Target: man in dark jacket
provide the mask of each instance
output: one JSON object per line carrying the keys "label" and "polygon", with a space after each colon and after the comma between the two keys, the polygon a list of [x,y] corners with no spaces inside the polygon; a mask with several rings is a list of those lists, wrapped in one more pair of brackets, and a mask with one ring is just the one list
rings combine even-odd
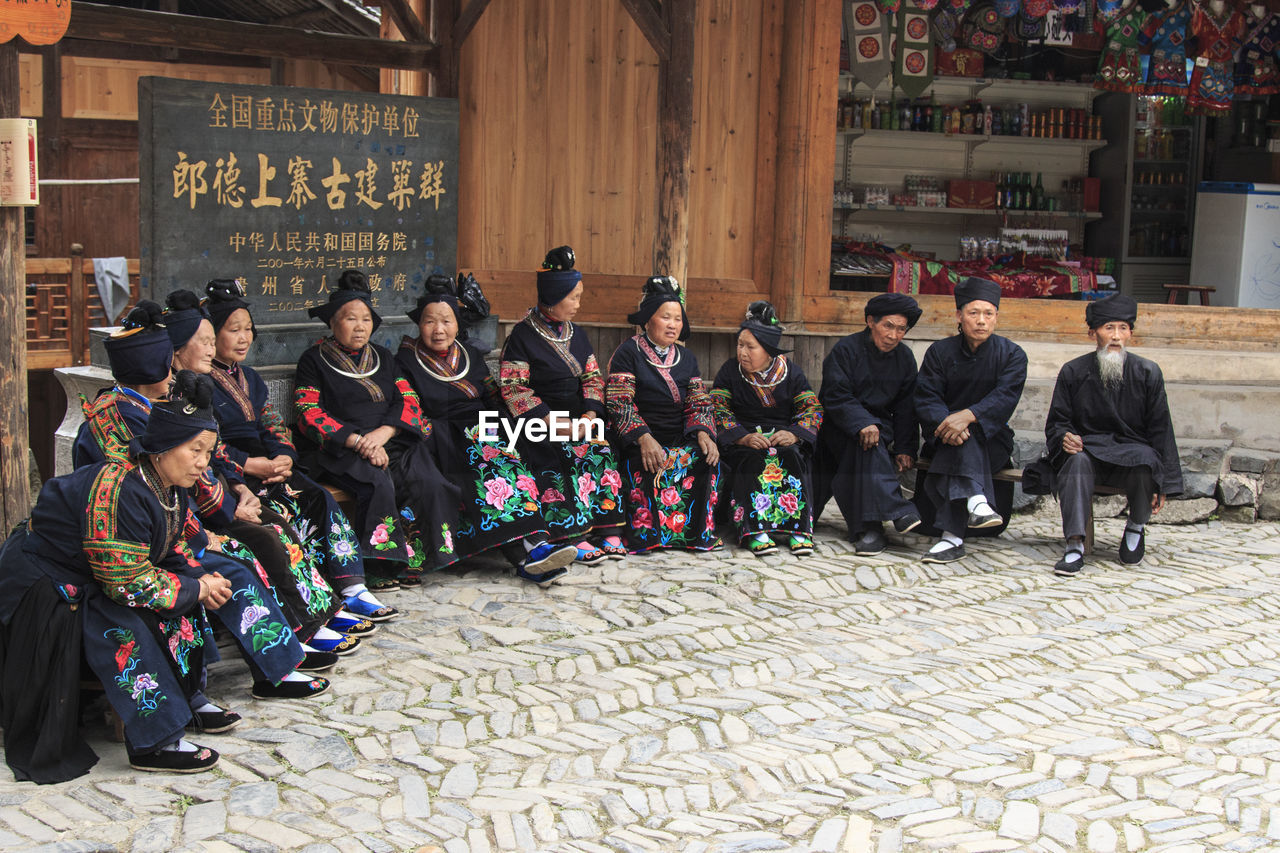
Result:
{"label": "man in dark jacket", "polygon": [[1055,485],[1062,512],[1066,552],[1053,569],[1059,576],[1075,576],[1084,564],[1084,538],[1096,482],[1124,489],[1128,498],[1128,519],[1119,549],[1121,563],[1137,564],[1145,553],[1145,524],[1164,504],[1167,495],[1181,493],[1184,484],[1161,370],[1155,363],[1127,350],[1136,319],[1137,305],[1132,298],[1119,294],[1088,304],[1085,318],[1097,350],[1067,362],[1059,372],[1045,428],[1047,446],[1055,472]]}
{"label": "man in dark jacket", "polygon": [[866,328],[839,341],[824,360],[820,398],[825,414],[815,465],[815,518],[830,496],[835,497],[858,555],[879,554],[886,546],[882,522],[891,520],[898,532],[907,532],[922,522],[913,505],[902,497],[897,474],[913,467],[918,447],[918,429],[914,409],[914,393],[917,371],[915,358],[909,347],[900,343],[922,314],[917,302],[907,294],[885,293],[869,299],[865,311]]}
{"label": "man in dark jacket", "polygon": [[971,277],[956,285],[954,293],[959,334],[932,343],[925,355],[916,384],[915,406],[931,465],[918,490],[932,507],[941,537],[923,558],[923,562],[948,563],[963,557],[966,530],[1001,530],[1008,521],[990,505],[996,495],[992,474],[1009,464],[1014,434],[1008,424],[1020,399],[1026,378],[1027,360],[1024,350],[1007,338],[994,334],[998,319],[1001,288],[996,282]]}

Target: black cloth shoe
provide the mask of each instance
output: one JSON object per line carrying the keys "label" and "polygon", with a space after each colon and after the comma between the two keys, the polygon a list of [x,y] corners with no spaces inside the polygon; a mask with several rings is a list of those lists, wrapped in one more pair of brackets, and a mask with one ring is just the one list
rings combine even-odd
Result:
{"label": "black cloth shoe", "polygon": [[854,543],[854,552],[858,555],[873,555],[878,554],[885,550],[887,543],[883,531],[878,523],[875,527],[865,530]]}
{"label": "black cloth shoe", "polygon": [[567,569],[563,567],[553,568],[546,571],[538,572],[528,572],[525,567],[522,566],[517,568],[515,573],[518,578],[525,580],[538,585],[541,587],[546,587],[568,573]]}
{"label": "black cloth shoe", "polygon": [[965,549],[963,543],[956,545],[952,545],[940,551],[934,552],[927,552],[922,558],[922,562],[929,563],[943,564],[953,562],[965,556]]}
{"label": "black cloth shoe", "polygon": [[295,668],[300,672],[318,672],[332,669],[340,658],[335,652],[317,651],[309,651],[305,653],[304,660]]}
{"label": "black cloth shoe", "polygon": [[241,716],[234,711],[218,710],[217,711],[193,712],[193,719],[186,725],[187,730],[213,734],[225,732],[237,726],[242,720]]}
{"label": "black cloth shoe", "polygon": [[1003,522],[1002,518],[999,514],[989,509],[984,512],[975,511],[968,514],[967,527],[971,529],[981,529],[1001,526]]}
{"label": "black cloth shoe", "polygon": [[[1083,553],[1079,551],[1069,550],[1066,554],[1055,563],[1053,571],[1055,575],[1063,577],[1072,577],[1080,573],[1084,565]],[[1068,559],[1072,554],[1076,555],[1075,559]]]}
{"label": "black cloth shoe", "polygon": [[[1126,526],[1119,547],[1119,559],[1122,564],[1133,565],[1141,562],[1145,554],[1145,530],[1138,531]],[[1130,532],[1138,533],[1139,538],[1137,546],[1131,550],[1127,547],[1127,537]]]}
{"label": "black cloth shoe", "polygon": [[185,774],[192,774],[207,771],[216,765],[220,755],[214,750],[204,747],[197,746],[196,750],[187,752],[165,750],[129,756],[130,767],[140,771]]}
{"label": "black cloth shoe", "polygon": [[906,533],[918,527],[922,522],[920,516],[914,513],[908,513],[908,514],[893,520],[893,525],[897,533]]}
{"label": "black cloth shoe", "polygon": [[315,678],[307,681],[287,681],[276,684],[266,680],[254,681],[251,694],[256,699],[294,699],[307,698],[322,694],[330,688],[330,682],[325,678]]}

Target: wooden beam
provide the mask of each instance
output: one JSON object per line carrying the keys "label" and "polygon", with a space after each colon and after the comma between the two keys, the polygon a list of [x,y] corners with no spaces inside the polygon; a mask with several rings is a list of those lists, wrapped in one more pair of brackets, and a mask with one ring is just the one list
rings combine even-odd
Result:
{"label": "wooden beam", "polygon": [[805,319],[805,293],[827,292],[830,265],[831,203],[825,199],[826,188],[833,186],[841,15],[841,0],[789,0],[783,20],[783,38],[779,93],[777,180],[774,210],[774,248],[772,286],[773,302],[785,321],[795,323]]}
{"label": "wooden beam", "polygon": [[489,0],[469,0],[454,24],[453,31],[455,51],[459,50],[489,4]]}
{"label": "wooden beam", "polygon": [[661,61],[665,61],[669,56],[671,37],[671,32],[664,23],[663,14],[655,0],[620,0]]}
{"label": "wooden beam", "polygon": [[269,22],[273,25],[294,28],[307,28],[311,25],[329,19],[331,13],[324,9],[313,9],[307,11],[276,17]]}
{"label": "wooden beam", "polygon": [[[0,534],[7,536],[12,527],[28,515],[30,507],[29,480],[29,434],[26,350],[25,248],[24,207],[0,207]],[[0,46],[0,117],[20,117],[20,92],[18,51],[15,43],[11,41]],[[57,85],[57,80],[45,82],[46,87]]]}
{"label": "wooden beam", "polygon": [[664,0],[665,26],[670,34],[668,58],[659,64],[658,147],[658,214],[654,254],[654,273],[674,276],[684,285],[688,276],[690,159],[693,133],[693,85],[696,0]]}
{"label": "wooden beam", "polygon": [[338,64],[414,69],[428,68],[436,62],[439,50],[435,45],[383,40],[376,38],[291,29],[275,26],[106,6],[80,2],[76,6],[67,35],[72,38],[140,45],[187,48],[232,54],[266,57],[286,56],[292,59],[309,59]]}
{"label": "wooden beam", "polygon": [[406,0],[381,0],[381,6],[384,12],[389,12],[393,21],[406,41],[424,43],[429,41],[429,35],[422,21],[415,13]]}
{"label": "wooden beam", "polygon": [[431,32],[431,39],[441,47],[440,60],[432,71],[425,94],[435,97],[458,97],[458,87],[460,54],[455,35],[462,0],[428,0],[426,15]]}

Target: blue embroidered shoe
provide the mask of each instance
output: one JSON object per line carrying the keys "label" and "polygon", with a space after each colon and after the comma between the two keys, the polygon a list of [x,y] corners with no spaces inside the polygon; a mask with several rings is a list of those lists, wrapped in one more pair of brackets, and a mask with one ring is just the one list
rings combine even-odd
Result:
{"label": "blue embroidered shoe", "polygon": [[361,637],[367,636],[377,632],[378,628],[372,621],[366,618],[360,617],[345,611],[339,611],[339,613],[332,617],[326,625],[330,629],[350,636]]}
{"label": "blue embroidered shoe", "polygon": [[362,600],[357,594],[344,600],[344,609],[355,615],[372,622],[380,622],[390,620],[398,616],[399,612],[393,607],[375,604]]}
{"label": "blue embroidered shoe", "polygon": [[306,644],[317,651],[330,652],[340,656],[344,656],[353,653],[358,647],[361,641],[357,638],[348,636],[340,633],[337,639],[323,639],[312,637]]}
{"label": "blue embroidered shoe", "polygon": [[577,558],[577,548],[572,545],[560,545],[549,543],[543,543],[528,553],[521,567],[526,574],[533,575],[544,573],[567,566]]}

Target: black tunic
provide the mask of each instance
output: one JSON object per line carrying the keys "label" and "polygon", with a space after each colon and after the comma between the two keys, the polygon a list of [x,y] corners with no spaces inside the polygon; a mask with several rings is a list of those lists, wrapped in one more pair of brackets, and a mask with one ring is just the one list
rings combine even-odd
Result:
{"label": "black tunic", "polygon": [[[605,381],[585,330],[570,323],[553,322],[535,307],[512,329],[503,346],[499,373],[499,389],[508,408],[518,418],[543,418],[552,412],[575,419],[589,413],[605,418]],[[542,493],[555,499],[543,502],[543,513],[553,538],[573,540],[591,531],[604,536],[620,534],[624,519],[619,466],[609,444],[589,441],[532,442],[522,438],[518,446],[522,458],[534,469]]]}
{"label": "black tunic", "polygon": [[[702,383],[695,356],[677,343],[670,348],[664,361],[642,334],[622,342],[610,359],[606,396],[615,453],[620,462],[628,526],[628,547],[634,552],[676,547],[707,551],[719,544],[714,531],[714,509],[718,499],[717,489],[719,466],[709,466],[695,439],[699,431],[715,437],[711,400]],[[644,471],[638,441],[648,433],[668,451],[667,467],[656,475]],[[660,370],[654,362],[670,365]]]}
{"label": "black tunic", "polygon": [[[482,353],[471,345],[457,340],[443,359],[420,347],[420,339],[404,336],[396,355],[397,366],[417,393],[424,415],[432,421],[431,447],[440,468],[461,493],[449,523],[454,533],[454,552],[460,559],[545,530],[535,478],[517,454],[507,452],[502,427],[497,428],[498,442],[483,441],[479,431],[482,413],[499,413],[503,408]],[[461,374],[459,379],[447,382],[436,377]]]}
{"label": "black tunic", "polygon": [[[740,541],[757,534],[779,532],[811,536],[813,523],[811,469],[812,452],[823,420],[823,409],[799,365],[784,355],[776,357],[763,372],[752,374],[749,383],[736,359],[727,360],[717,373],[712,394],[718,440],[722,450],[722,472],[729,487],[732,519]],[[770,433],[785,429],[798,437],[795,445],[757,449],[733,443],[752,432]]]}
{"label": "black tunic", "polygon": [[[894,519],[913,511],[901,494],[893,455],[917,456],[918,447],[918,426],[913,402],[918,369],[911,348],[901,343],[885,354],[876,347],[867,328],[840,340],[824,360],[821,399],[825,415],[815,464],[816,482],[815,514],[820,514],[830,496],[834,496],[852,536],[870,523]],[[880,444],[868,450],[861,449],[859,432],[874,424],[880,431]]]}
{"label": "black tunic", "polygon": [[1067,454],[1062,449],[1062,438],[1068,431],[1081,436],[1086,454],[1101,462],[1121,467],[1148,466],[1161,494],[1171,495],[1183,492],[1183,478],[1161,370],[1156,363],[1128,351],[1124,358],[1122,383],[1114,389],[1106,390],[1101,381],[1096,353],[1085,354],[1066,363],[1059,372],[1045,428],[1047,448],[1055,468],[1061,468]]}
{"label": "black tunic", "polygon": [[[331,339],[306,350],[298,362],[295,393],[297,443],[303,462],[314,477],[328,480],[352,493],[356,499],[356,526],[366,559],[371,557],[406,564],[413,569],[433,570],[456,561],[449,522],[453,516],[460,491],[441,474],[428,445],[432,425],[423,418],[416,393],[402,376],[391,352],[377,345],[368,343],[369,357],[377,367],[368,377],[357,378],[338,372],[354,373],[336,360]],[[385,424],[396,428],[396,433],[384,446],[390,461],[386,469],[377,468],[344,444],[350,435],[366,433]],[[344,351],[347,358],[359,363],[366,355]]]}
{"label": "black tunic", "polygon": [[[994,334],[975,351],[970,350],[961,334],[934,342],[927,350],[918,377],[915,396],[916,410],[931,466],[921,490],[935,509],[940,529],[963,536],[966,513],[962,499],[977,493],[998,499],[997,509],[1007,518],[1008,509],[995,493],[991,474],[1008,464],[1013,446],[1013,431],[1008,423],[1017,407],[1026,378],[1027,360],[1025,352],[1011,340]],[[958,447],[945,444],[933,437],[936,428],[949,414],[968,408],[977,418],[969,427],[970,438]]]}

